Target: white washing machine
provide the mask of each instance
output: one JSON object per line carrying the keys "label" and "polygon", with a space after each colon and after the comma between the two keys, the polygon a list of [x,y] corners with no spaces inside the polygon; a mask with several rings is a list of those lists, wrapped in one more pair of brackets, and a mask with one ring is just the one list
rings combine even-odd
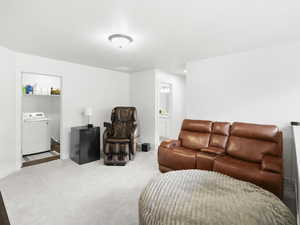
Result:
{"label": "white washing machine", "polygon": [[41,152],[49,151],[50,149],[50,143],[49,124],[49,120],[45,115],[45,113],[41,112],[35,112],[31,113],[23,113],[23,117],[22,148],[22,154],[24,155],[35,154]]}

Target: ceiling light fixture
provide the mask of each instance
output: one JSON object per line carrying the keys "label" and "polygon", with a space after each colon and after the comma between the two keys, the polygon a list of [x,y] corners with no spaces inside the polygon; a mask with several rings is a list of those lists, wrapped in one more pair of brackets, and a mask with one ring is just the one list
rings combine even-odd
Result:
{"label": "ceiling light fixture", "polygon": [[113,44],[119,48],[123,48],[130,44],[132,41],[133,43],[133,38],[129,36],[121,34],[113,34],[108,37],[108,40],[112,42]]}

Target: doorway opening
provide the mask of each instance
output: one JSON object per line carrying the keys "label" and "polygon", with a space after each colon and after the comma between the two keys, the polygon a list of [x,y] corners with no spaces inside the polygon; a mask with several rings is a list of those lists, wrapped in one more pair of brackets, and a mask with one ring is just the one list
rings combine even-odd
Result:
{"label": "doorway opening", "polygon": [[22,90],[21,111],[22,115],[21,122],[21,145],[22,167],[34,165],[58,159],[60,159],[61,121],[61,90],[62,86],[61,77],[57,76],[23,72],[21,75]]}
{"label": "doorway opening", "polygon": [[172,84],[163,82],[162,81],[159,85],[159,142],[163,141],[170,138],[171,136],[171,128],[172,108]]}

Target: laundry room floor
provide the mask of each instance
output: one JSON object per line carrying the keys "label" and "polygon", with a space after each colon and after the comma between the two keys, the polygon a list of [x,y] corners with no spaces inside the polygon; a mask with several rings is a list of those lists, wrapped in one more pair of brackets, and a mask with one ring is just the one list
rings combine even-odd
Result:
{"label": "laundry room floor", "polygon": [[58,152],[54,151],[47,151],[49,152],[45,152],[37,154],[31,155],[23,156],[23,160],[22,165],[24,167],[38,164],[42,163],[47,162],[58,159],[60,158],[60,154]]}

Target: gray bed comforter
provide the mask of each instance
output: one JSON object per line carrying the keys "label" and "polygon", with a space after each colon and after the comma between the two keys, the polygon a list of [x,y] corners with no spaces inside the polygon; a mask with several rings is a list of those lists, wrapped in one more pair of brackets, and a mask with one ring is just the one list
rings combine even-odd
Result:
{"label": "gray bed comforter", "polygon": [[296,225],[295,218],[287,207],[273,194],[251,183],[241,181],[219,173],[208,171],[190,170],[169,172],[151,180],[142,193],[140,197],[139,206],[139,211],[140,225]]}

